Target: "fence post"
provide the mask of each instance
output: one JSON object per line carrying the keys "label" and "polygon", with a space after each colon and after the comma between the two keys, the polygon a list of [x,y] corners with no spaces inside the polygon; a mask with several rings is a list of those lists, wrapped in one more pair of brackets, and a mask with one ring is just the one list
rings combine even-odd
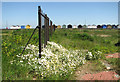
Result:
{"label": "fence post", "polygon": [[39,58],[41,58],[41,9],[39,5],[38,8],[38,21],[39,33]]}
{"label": "fence post", "polygon": [[[48,39],[48,18],[46,13],[46,43],[47,43]],[[46,45],[47,45],[47,44],[46,44]]]}
{"label": "fence post", "polygon": [[50,21],[50,33],[52,36],[52,21]]}
{"label": "fence post", "polygon": [[46,47],[47,43],[47,20],[46,22],[47,18],[47,15],[45,13],[45,20],[44,18],[45,22],[45,28],[44,35],[45,33],[44,38],[44,47]]}
{"label": "fence post", "polygon": [[49,17],[48,20],[48,42],[49,40],[49,33],[50,35],[49,30]]}

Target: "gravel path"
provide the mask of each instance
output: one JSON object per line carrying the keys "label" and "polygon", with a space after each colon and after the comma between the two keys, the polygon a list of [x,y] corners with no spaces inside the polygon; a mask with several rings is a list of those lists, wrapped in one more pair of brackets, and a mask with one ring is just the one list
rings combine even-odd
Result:
{"label": "gravel path", "polygon": [[[72,78],[74,78],[70,80],[120,80],[120,75],[117,74],[113,68],[112,65],[111,65],[106,61],[104,60],[100,62],[106,67],[104,68],[107,70],[97,71],[94,70],[95,68],[96,67],[91,64],[93,63],[88,62],[84,65],[83,65],[76,70],[75,73]],[[120,53],[117,53],[113,54],[105,54],[106,56],[106,58],[120,58]]]}

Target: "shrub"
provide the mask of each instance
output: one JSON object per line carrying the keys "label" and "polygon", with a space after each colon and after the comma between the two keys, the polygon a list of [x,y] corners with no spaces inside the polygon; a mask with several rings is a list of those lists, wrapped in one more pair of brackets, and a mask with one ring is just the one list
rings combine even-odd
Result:
{"label": "shrub", "polygon": [[109,40],[103,40],[103,43],[110,44],[111,44],[111,41]]}
{"label": "shrub", "polygon": [[83,30],[83,32],[89,32],[89,30]]}
{"label": "shrub", "polygon": [[66,36],[67,36],[67,33],[63,34]]}
{"label": "shrub", "polygon": [[86,55],[86,59],[91,60],[104,59],[105,57],[104,53],[105,54],[110,53],[110,51],[107,47],[103,47],[97,46],[89,50],[87,54]]}
{"label": "shrub", "polygon": [[104,58],[103,53],[99,51],[90,50],[92,51],[90,52],[89,50],[88,53],[86,55],[86,59],[89,60],[95,60],[99,59]]}
{"label": "shrub", "polygon": [[74,39],[78,39],[77,38],[82,40],[86,40],[93,41],[94,39],[94,38],[86,33],[82,33],[84,34],[76,34],[72,37],[74,37]]}

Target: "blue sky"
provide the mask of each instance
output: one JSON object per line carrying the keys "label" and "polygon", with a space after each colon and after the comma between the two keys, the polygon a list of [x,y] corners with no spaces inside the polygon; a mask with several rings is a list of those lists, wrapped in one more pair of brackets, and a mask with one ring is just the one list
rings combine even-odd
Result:
{"label": "blue sky", "polygon": [[118,24],[118,3],[116,2],[3,2],[2,5],[2,23],[4,28],[6,25],[6,20],[8,25],[8,26],[15,25],[20,25],[24,24],[25,25],[29,24],[33,27],[37,26],[37,10],[38,6],[41,6],[42,10],[45,12],[56,25],[70,24],[74,25],[83,24],[81,25],[85,24],[85,20],[86,20],[86,24]]}

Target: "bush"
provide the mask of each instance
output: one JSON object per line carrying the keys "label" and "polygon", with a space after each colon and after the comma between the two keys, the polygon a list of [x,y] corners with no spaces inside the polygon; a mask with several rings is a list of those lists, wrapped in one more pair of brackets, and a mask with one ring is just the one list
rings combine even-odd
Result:
{"label": "bush", "polygon": [[92,36],[91,36],[86,33],[82,33],[84,34],[76,34],[72,37],[74,37],[74,39],[78,39],[77,38],[82,40],[86,40],[93,41],[94,40]]}
{"label": "bush", "polygon": [[106,54],[110,53],[110,50],[106,47],[97,46],[93,48],[89,51],[100,51],[104,54]]}
{"label": "bush", "polygon": [[92,51],[88,51],[88,53],[86,55],[86,59],[88,60],[92,60],[103,59],[104,57],[102,52],[98,51],[90,50]]}
{"label": "bush", "polygon": [[105,57],[104,53],[105,54],[111,53],[110,52],[110,51],[107,47],[103,47],[97,46],[95,47],[91,49],[90,49],[86,55],[86,59],[91,60],[104,59]]}
{"label": "bush", "polygon": [[89,32],[89,30],[83,30],[83,32]]}
{"label": "bush", "polygon": [[109,40],[103,40],[103,43],[110,44],[111,44],[111,41]]}

